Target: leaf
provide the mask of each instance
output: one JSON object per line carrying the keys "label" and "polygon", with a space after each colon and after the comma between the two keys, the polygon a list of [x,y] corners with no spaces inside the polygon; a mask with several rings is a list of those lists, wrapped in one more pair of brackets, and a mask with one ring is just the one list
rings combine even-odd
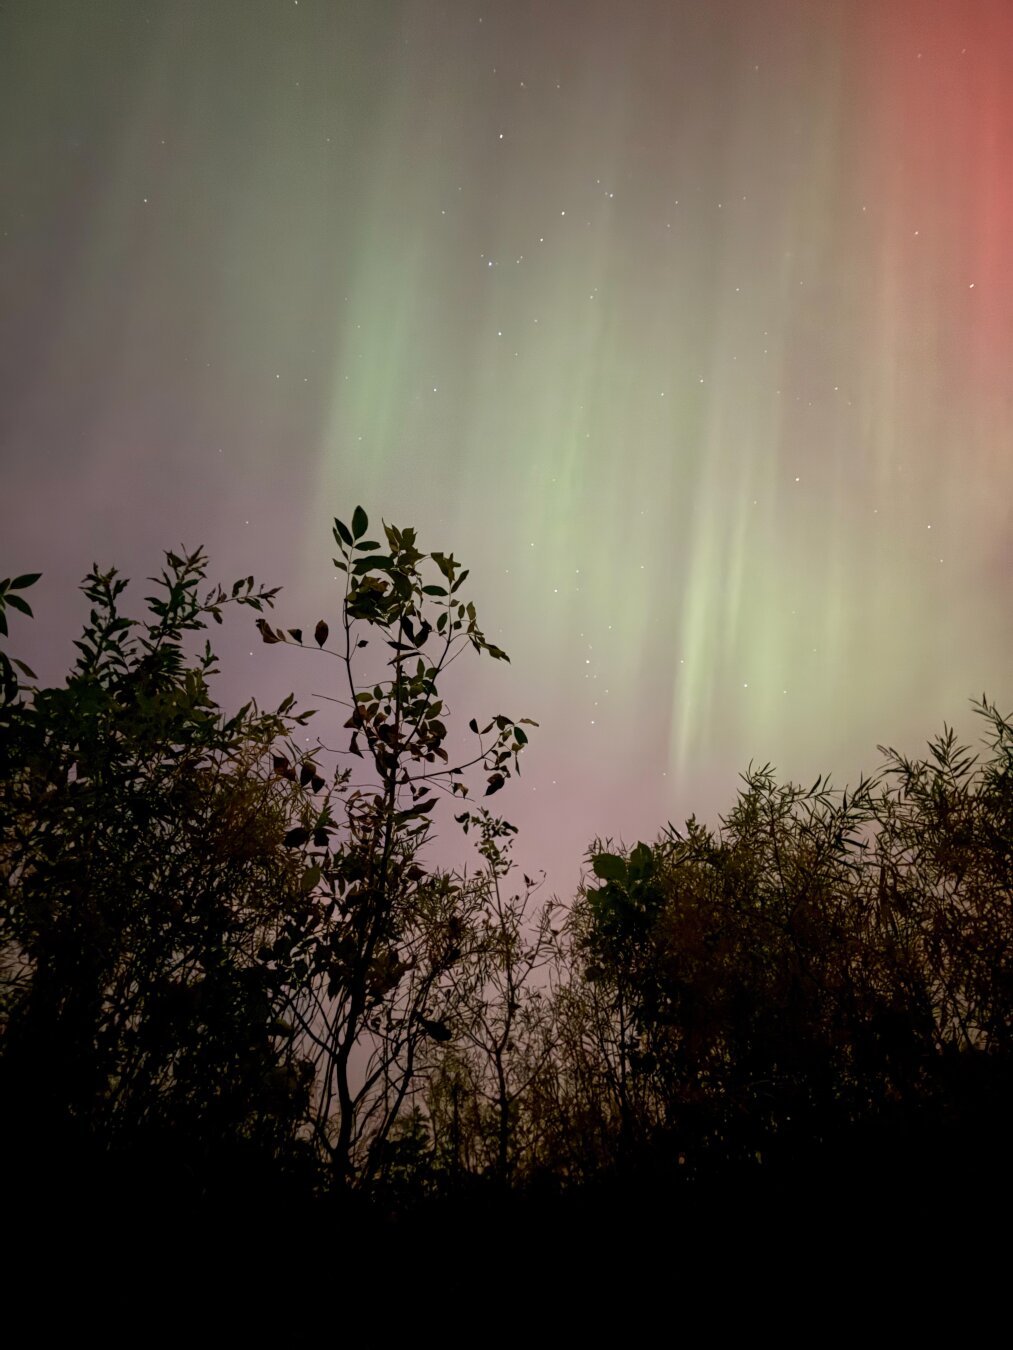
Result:
{"label": "leaf", "polygon": [[612,854],[602,853],[593,858],[592,865],[595,875],[603,880],[624,883],[627,879],[627,869],[626,864],[622,858]]}
{"label": "leaf", "polygon": [[352,566],[353,573],[357,575],[363,575],[372,570],[390,570],[392,566],[392,560],[389,555],[377,554],[372,556],[368,556],[357,559]]}
{"label": "leaf", "polygon": [[361,506],[357,506],[353,514],[352,523],[352,531],[354,539],[358,540],[364,535],[368,527],[368,518],[365,512]]}
{"label": "leaf", "polygon": [[650,876],[653,869],[653,856],[652,851],[648,845],[642,842],[638,842],[630,857],[630,871],[637,878]]}
{"label": "leaf", "polygon": [[298,643],[302,644],[303,640],[303,634],[301,629],[297,628],[292,628],[287,631]]}
{"label": "leaf", "polygon": [[299,827],[288,831],[285,835],[283,840],[284,846],[292,848],[303,846],[309,840],[310,834],[309,830]]}
{"label": "leaf", "polygon": [[314,632],[314,637],[319,647],[322,647],[327,640],[329,633],[329,628],[325,621],[321,619],[316,625]]}
{"label": "leaf", "polygon": [[432,596],[446,596],[448,593],[446,588],[434,585],[426,585],[421,588],[423,593]]}
{"label": "leaf", "polygon": [[33,618],[32,611],[28,603],[20,596],[8,593],[5,597],[6,604]]}
{"label": "leaf", "polygon": [[23,574],[13,579],[9,584],[9,589],[24,589],[36,583],[41,577],[42,573],[33,573],[31,574]]}
{"label": "leaf", "polygon": [[493,773],[488,780],[488,786],[484,795],[491,795],[502,788],[505,783],[504,776],[500,773]]}
{"label": "leaf", "polygon": [[473,733],[478,734],[479,730],[476,718],[472,718],[469,722],[469,728]]}
{"label": "leaf", "polygon": [[334,523],[335,529],[340,537],[341,541],[350,547],[354,547],[354,541],[347,527],[340,520],[335,519]]}
{"label": "leaf", "polygon": [[278,643],[280,640],[272,631],[270,627],[263,618],[256,620],[256,626],[261,635],[264,642],[268,644]]}
{"label": "leaf", "polygon": [[419,1014],[418,1020],[424,1031],[438,1042],[445,1043],[453,1039],[453,1034],[443,1021],[437,1020],[430,1020]]}

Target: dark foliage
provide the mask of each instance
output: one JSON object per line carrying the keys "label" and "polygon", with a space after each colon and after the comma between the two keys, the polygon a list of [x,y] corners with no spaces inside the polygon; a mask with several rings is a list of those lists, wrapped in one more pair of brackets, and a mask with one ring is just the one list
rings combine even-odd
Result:
{"label": "dark foliage", "polygon": [[[276,597],[249,578],[205,590],[205,556],[168,553],[142,621],[120,614],[124,580],[94,568],[82,586],[91,610],[64,686],[39,689],[24,664],[0,654],[0,1069],[7,1190],[36,1205],[172,1210],[258,1207],[344,1219],[364,1233],[388,1223],[451,1233],[481,1214],[579,1232],[589,1215],[623,1226],[663,1212],[698,1231],[758,1212],[803,1225],[829,1213],[859,1228],[873,1212],[918,1226],[1009,1192],[1008,1136],[1013,1123],[1013,724],[983,697],[987,755],[979,762],[946,729],[919,761],[885,748],[880,772],[850,792],[778,784],[770,767],[748,771],[736,805],[715,832],[692,820],[630,850],[595,841],[590,876],[569,908],[508,891],[510,824],[482,808],[455,816],[466,835],[474,827],[485,869],[470,876],[432,872],[420,860],[440,800],[469,797],[464,772],[479,765],[488,797],[518,771],[529,719],[470,720],[478,753],[450,768],[440,674],[463,646],[507,660],[482,634],[454,555],[419,553],[413,531],[384,526],[388,551],[371,539],[360,507],[333,531],[346,586],[341,615],[306,629],[273,627],[264,616]],[[311,713],[247,705],[228,717],[213,700],[214,652],[187,646],[229,606],[254,608],[261,641],[321,652],[336,664],[346,746],[295,744]],[[29,617],[31,574],[0,582],[0,630],[10,609]],[[371,643],[384,664],[360,678],[352,664]]]}

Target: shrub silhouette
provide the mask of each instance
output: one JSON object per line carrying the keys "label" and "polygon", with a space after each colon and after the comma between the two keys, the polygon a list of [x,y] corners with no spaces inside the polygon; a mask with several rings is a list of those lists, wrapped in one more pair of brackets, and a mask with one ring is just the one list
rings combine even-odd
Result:
{"label": "shrub silhouette", "polygon": [[4,825],[0,856],[4,885],[0,932],[2,942],[3,1096],[18,1108],[7,1116],[9,1155],[34,1157],[40,1186],[53,1168],[56,1187],[112,1158],[142,1168],[148,1155],[175,1169],[170,1187],[192,1177],[198,1193],[224,1178],[241,1157],[280,1157],[291,1146],[310,1091],[306,1066],[293,1054],[291,1033],[277,1019],[278,994],[257,959],[258,948],[302,902],[302,868],[282,844],[291,809],[292,786],[274,770],[283,745],[294,756],[290,732],[306,718],[291,712],[291,699],[269,714],[250,703],[227,719],[210,697],[216,659],[208,644],[196,659],[186,659],[183,641],[232,604],[261,609],[274,598],[250,578],[200,596],[207,561],[201,552],[168,555],[143,622],[122,616],[119,606],[126,581],[94,568],[81,587],[92,608],[64,687],[17,692],[4,706],[0,776]]}

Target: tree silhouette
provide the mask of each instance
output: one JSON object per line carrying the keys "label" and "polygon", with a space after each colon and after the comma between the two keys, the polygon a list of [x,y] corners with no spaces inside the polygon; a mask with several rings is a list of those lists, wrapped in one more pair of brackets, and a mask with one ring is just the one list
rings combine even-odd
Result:
{"label": "tree silhouette", "polygon": [[3,1025],[2,1075],[5,1100],[19,1103],[19,1117],[7,1121],[42,1169],[84,1153],[92,1160],[161,1157],[157,1166],[199,1177],[198,1190],[248,1155],[274,1158],[294,1137],[308,1099],[308,1070],[293,1052],[292,1030],[278,1020],[279,997],[256,954],[286,916],[304,904],[304,871],[283,843],[297,789],[276,771],[280,756],[297,757],[289,735],[309,714],[293,714],[290,698],[271,714],[251,703],[226,718],[210,694],[216,659],[208,643],[195,659],[186,657],[183,641],[232,604],[262,608],[274,598],[250,578],[200,594],[207,563],[201,551],[168,555],[143,621],[124,617],[118,607],[127,582],[95,567],[81,587],[92,606],[75,666],[62,688],[37,689],[5,707],[0,772],[4,827],[0,855],[4,887],[0,924]]}
{"label": "tree silhouette", "polygon": [[[530,719],[470,720],[478,752],[451,768],[441,675],[466,646],[504,660],[459,592],[468,574],[450,554],[419,552],[414,530],[385,525],[385,554],[360,507],[332,530],[346,582],[339,623],[317,620],[311,636],[267,622],[277,593],[248,578],[207,589],[204,551],[169,553],[140,620],[120,612],[126,581],[94,566],[81,587],[91,608],[65,685],[41,689],[26,665],[0,651],[0,1068],[5,1156],[34,1198],[184,1203],[359,1202],[386,1221],[446,1211],[470,1197],[507,1207],[554,1194],[575,1215],[586,1198],[606,1218],[611,1195],[669,1204],[700,1223],[711,1195],[746,1197],[765,1187],[863,1209],[889,1202],[928,1225],[969,1194],[1009,1189],[1008,1133],[1013,1124],[1013,723],[983,696],[976,710],[989,728],[981,761],[946,727],[918,760],[881,746],[882,768],[851,791],[779,783],[770,766],[747,770],[736,802],[715,830],[691,820],[629,850],[596,838],[588,852],[590,871],[570,906],[507,891],[513,826],[481,805],[454,816],[466,835],[474,828],[485,869],[469,875],[426,868],[422,856],[442,797],[470,807],[469,769],[493,796],[518,771]],[[324,701],[340,710],[341,746],[296,744],[310,717],[290,696],[271,712],[249,702],[229,716],[212,697],[217,662],[204,631],[230,608],[252,607],[264,645],[292,644],[331,658],[341,683]],[[0,582],[0,638],[12,612],[31,617],[31,573]]]}
{"label": "tree silhouette", "polygon": [[929,758],[912,762],[889,750],[881,773],[848,794],[819,781],[810,789],[777,784],[769,767],[748,771],[738,802],[716,835],[695,822],[625,856],[595,844],[590,854],[598,887],[584,887],[570,915],[571,976],[558,1006],[567,1058],[559,1069],[568,1091],[559,1094],[590,1144],[592,1120],[608,1141],[608,1167],[630,1161],[661,1176],[711,1178],[765,1169],[803,1177],[817,1170],[887,1175],[905,1141],[919,1140],[912,1158],[938,1149],[952,1166],[954,1132],[978,1130],[993,1138],[996,1119],[1009,1119],[1011,957],[1013,938],[1011,825],[1013,728],[984,698],[978,710],[992,726],[992,758],[980,768],[949,730],[930,744]]}
{"label": "tree silhouette", "polygon": [[[333,537],[341,556],[332,561],[347,577],[338,647],[329,648],[330,628],[324,619],[314,625],[314,645],[336,658],[348,696],[331,699],[347,711],[348,748],[342,754],[370,762],[380,784],[369,791],[351,781],[351,768],[339,769],[337,780],[348,829],[337,837],[330,821],[309,811],[288,842],[305,850],[323,893],[312,918],[283,930],[269,955],[278,970],[295,972],[289,1005],[300,1029],[300,1046],[316,1071],[315,1137],[340,1185],[367,1184],[382,1168],[391,1136],[434,1047],[451,1039],[459,1000],[456,970],[474,954],[473,929],[482,907],[482,889],[444,874],[428,874],[415,860],[431,829],[430,815],[443,795],[468,797],[469,787],[459,779],[467,768],[482,764],[487,776],[486,796],[502,788],[527,741],[523,720],[497,714],[482,731],[471,719],[480,750],[470,761],[449,768],[445,706],[436,681],[467,644],[498,659],[510,659],[482,635],[473,603],[455,599],[468,574],[450,554],[419,552],[413,530],[384,525],[389,553],[367,537],[368,515],[357,506],[350,527],[335,519]],[[376,664],[368,680],[357,676],[352,658],[373,640],[391,674],[387,679]],[[302,629],[275,629],[260,621],[262,640],[304,645]],[[419,567],[429,557],[440,580],[425,583]],[[358,635],[360,621],[372,629],[371,638]],[[495,740],[486,748],[481,739],[495,729]]]}

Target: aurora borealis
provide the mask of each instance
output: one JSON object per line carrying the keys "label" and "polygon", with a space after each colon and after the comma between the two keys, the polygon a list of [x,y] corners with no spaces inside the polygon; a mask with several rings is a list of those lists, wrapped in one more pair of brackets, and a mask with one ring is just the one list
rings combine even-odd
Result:
{"label": "aurora borealis", "polygon": [[[132,577],[135,608],[163,547],[206,544],[215,574],[283,585],[277,622],[302,625],[337,612],[329,523],[358,504],[464,561],[484,632],[511,654],[510,666],[462,658],[450,723],[502,710],[541,724],[497,809],[521,828],[514,857],[565,897],[594,836],[652,840],[664,824],[728,809],[750,759],[804,781],[830,770],[839,786],[878,765],[877,742],[916,752],[945,719],[975,737],[967,699],[982,692],[1009,707],[1013,554],[1013,7],[1005,0],[487,0],[135,0],[10,0],[0,10],[0,428],[4,568],[45,573],[9,647],[51,681],[67,668],[82,607],[73,587],[94,560]],[[239,698],[328,691],[319,663],[253,642],[252,623],[220,634],[224,689]],[[471,856],[444,806],[433,818],[448,866]],[[314,728],[331,745],[340,739],[323,711]]]}

